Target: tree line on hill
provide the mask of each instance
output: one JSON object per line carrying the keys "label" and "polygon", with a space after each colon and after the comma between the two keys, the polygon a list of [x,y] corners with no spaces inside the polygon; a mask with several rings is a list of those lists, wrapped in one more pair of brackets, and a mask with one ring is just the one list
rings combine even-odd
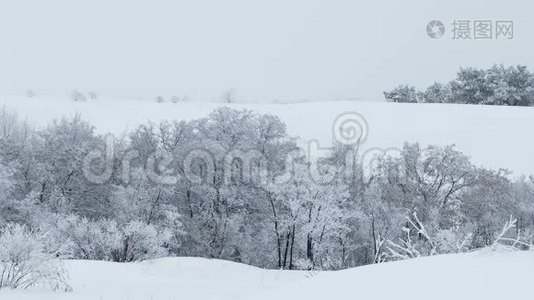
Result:
{"label": "tree line on hill", "polygon": [[522,65],[506,67],[502,65],[496,65],[488,69],[462,68],[457,74],[457,78],[445,84],[436,82],[423,91],[419,91],[414,87],[407,85],[401,85],[390,91],[383,92],[386,100],[390,102],[413,103],[447,103],[470,104],[492,105],[515,106],[534,106],[534,74],[528,71],[527,67]]}

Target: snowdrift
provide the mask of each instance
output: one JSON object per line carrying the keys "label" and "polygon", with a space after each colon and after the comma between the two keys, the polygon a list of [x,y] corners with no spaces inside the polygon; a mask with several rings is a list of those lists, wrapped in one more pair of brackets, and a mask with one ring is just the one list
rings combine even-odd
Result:
{"label": "snowdrift", "polygon": [[271,299],[284,300],[305,299],[309,300],[330,299],[420,299],[446,300],[481,299],[487,300],[500,299],[530,299],[532,295],[531,276],[534,265],[534,252],[497,252],[485,250],[467,254],[445,255],[362,267],[336,272],[318,272],[264,270],[230,262],[193,258],[168,258],[138,263],[125,264],[90,261],[66,261],[74,293],[58,293],[37,290],[21,291],[0,291],[0,299],[13,300],[50,300],[54,299],[85,300],[93,299],[110,300],[227,299]]}
{"label": "snowdrift", "polygon": [[368,266],[336,272],[323,272],[311,280],[299,282],[289,289],[274,292],[254,299],[306,299],[310,300],[329,299],[371,299],[452,300],[482,299],[486,300],[509,299],[532,299],[531,280],[532,269],[534,265],[534,252],[496,252],[486,249],[478,252],[466,254],[443,255]]}

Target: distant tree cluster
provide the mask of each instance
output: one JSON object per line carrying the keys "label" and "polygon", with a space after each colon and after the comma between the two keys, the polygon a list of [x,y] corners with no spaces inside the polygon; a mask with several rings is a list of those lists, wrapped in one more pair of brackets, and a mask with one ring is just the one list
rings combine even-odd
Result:
{"label": "distant tree cluster", "polygon": [[165,97],[161,96],[157,96],[155,99],[156,104],[157,103],[161,103],[170,102],[175,104],[180,102],[184,102],[188,101],[187,96],[181,96],[183,97],[176,96],[172,96],[167,99]]}
{"label": "distant tree cluster", "polygon": [[496,65],[486,70],[473,68],[462,68],[458,73],[456,79],[445,84],[435,83],[429,87],[424,91],[418,91],[413,87],[406,85],[401,85],[388,92],[384,92],[385,98],[391,102],[414,103],[449,103],[472,104],[494,105],[517,106],[534,106],[534,74],[527,70],[527,66],[514,66],[508,67]]}
{"label": "distant tree cluster", "polygon": [[[296,140],[287,134],[285,124],[273,116],[221,108],[201,120],[142,124],[125,138],[113,138],[110,179],[99,184],[89,180],[82,170],[86,157],[96,150],[105,150],[106,138],[95,133],[93,126],[77,117],[55,121],[42,129],[33,129],[6,110],[0,110],[0,229],[0,244],[18,242],[8,253],[0,247],[0,268],[13,261],[17,251],[33,249],[32,256],[46,261],[52,257],[130,262],[165,256],[192,256],[225,259],[273,269],[339,269],[395,259],[393,243],[406,242],[395,252],[400,256],[452,252],[458,249],[469,250],[494,244],[502,227],[512,214],[517,220],[514,235],[534,233],[534,177],[511,180],[507,171],[476,168],[467,157],[452,147],[421,147],[416,144],[406,144],[398,157],[382,156],[369,176],[364,176],[363,166],[345,158],[358,148],[339,145],[331,156],[318,161],[320,169],[335,176],[329,184],[322,184],[309,177],[310,165],[300,156],[295,157],[287,181],[272,180],[288,171],[287,160],[297,148]],[[239,160],[227,161],[224,156],[229,152],[254,150],[266,158],[265,162],[253,160],[248,165]],[[180,176],[170,183],[154,180],[154,176],[168,176],[166,171],[150,175],[146,170],[147,162],[165,166]],[[267,181],[244,181],[245,170],[252,169],[256,175],[265,166]],[[185,164],[189,153],[199,148],[210,154],[211,160],[194,159]],[[193,180],[184,175],[188,169],[203,180]],[[175,159],[169,163],[160,152],[171,153]],[[230,181],[225,172],[229,166],[231,171]],[[101,171],[102,165],[95,162],[94,168]],[[347,167],[352,170],[347,181]],[[124,169],[126,160],[130,171]]]}
{"label": "distant tree cluster", "polygon": [[26,89],[25,96],[28,98],[32,98],[36,96],[36,94],[33,90],[29,89],[27,91]]}
{"label": "distant tree cluster", "polygon": [[80,90],[73,90],[71,93],[71,100],[75,102],[86,102],[89,98],[90,100],[94,100],[98,99],[98,96],[96,92],[92,91],[87,92],[87,94],[84,93],[79,91]]}

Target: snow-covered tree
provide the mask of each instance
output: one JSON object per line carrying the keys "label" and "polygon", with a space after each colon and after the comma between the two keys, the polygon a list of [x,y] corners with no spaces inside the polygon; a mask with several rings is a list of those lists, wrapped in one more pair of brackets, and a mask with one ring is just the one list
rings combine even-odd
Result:
{"label": "snow-covered tree", "polygon": [[27,98],[32,98],[36,96],[36,94],[33,90],[29,89],[27,90],[26,90],[25,94]]}
{"label": "snow-covered tree", "polygon": [[414,87],[406,85],[402,85],[395,88],[389,92],[384,92],[384,95],[387,101],[391,102],[408,103],[416,103],[421,102],[421,93],[417,91]]}
{"label": "snow-covered tree", "polygon": [[72,101],[77,102],[83,102],[87,101],[87,97],[81,92],[77,90],[73,90],[71,93],[71,97]]}
{"label": "snow-covered tree", "polygon": [[306,165],[296,164],[290,180],[280,183],[275,181],[267,183],[266,188],[271,208],[271,220],[276,239],[278,262],[278,267],[282,268],[293,269],[297,261],[307,261],[306,265],[323,267],[330,262],[328,257],[336,251],[336,244],[346,231],[345,222],[351,212],[346,202],[349,195],[346,186],[340,182],[329,185],[321,185],[313,181]]}
{"label": "snow-covered tree", "polygon": [[115,261],[126,262],[138,261],[161,257],[167,255],[168,251],[165,247],[166,242],[169,237],[164,233],[159,233],[155,227],[142,222],[132,221],[122,228],[122,235],[121,246],[113,252]]}
{"label": "snow-covered tree", "polygon": [[444,85],[436,82],[427,88],[423,95],[422,94],[423,102],[428,103],[447,103],[451,102],[451,98],[450,100],[451,94],[451,86],[448,84]]}
{"label": "snow-covered tree", "polygon": [[88,95],[89,99],[94,100],[98,99],[98,95],[95,91],[92,91],[88,92]]}

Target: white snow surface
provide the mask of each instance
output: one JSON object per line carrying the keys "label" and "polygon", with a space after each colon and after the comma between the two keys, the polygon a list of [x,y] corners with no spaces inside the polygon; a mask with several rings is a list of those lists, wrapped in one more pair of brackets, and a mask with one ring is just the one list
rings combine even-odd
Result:
{"label": "white snow surface", "polygon": [[277,115],[287,124],[289,133],[300,138],[300,144],[304,146],[311,140],[318,140],[322,148],[332,146],[333,134],[333,123],[338,115],[348,112],[357,112],[364,116],[368,124],[369,130],[365,148],[377,148],[401,147],[404,142],[418,142],[424,145],[444,145],[455,144],[459,150],[471,157],[474,163],[480,166],[496,169],[507,168],[517,176],[534,174],[534,164],[530,163],[534,154],[534,141],[533,137],[534,121],[534,107],[513,107],[445,104],[406,104],[379,102],[343,101],[295,103],[289,104],[269,103],[227,104],[203,102],[159,103],[148,101],[117,98],[104,98],[83,102],[74,102],[67,98],[47,97],[0,97],[0,107],[4,106],[17,112],[20,117],[39,127],[46,126],[52,119],[78,114],[95,125],[98,133],[124,134],[138,125],[147,121],[174,120],[189,120],[205,116],[218,107],[224,106]]}
{"label": "white snow surface", "polygon": [[271,299],[284,300],[305,299],[309,300],[330,299],[422,299],[445,300],[482,299],[486,300],[509,299],[530,299],[532,294],[531,287],[531,276],[534,263],[534,252],[513,252],[484,250],[466,254],[444,255],[362,267],[334,272],[318,272],[265,270],[231,262],[194,258],[167,258],[137,263],[126,264],[91,261],[65,261],[74,291],[69,293],[34,290],[19,291],[7,290],[0,291],[0,300],[90,300],[168,300],[179,299],[196,300]]}

